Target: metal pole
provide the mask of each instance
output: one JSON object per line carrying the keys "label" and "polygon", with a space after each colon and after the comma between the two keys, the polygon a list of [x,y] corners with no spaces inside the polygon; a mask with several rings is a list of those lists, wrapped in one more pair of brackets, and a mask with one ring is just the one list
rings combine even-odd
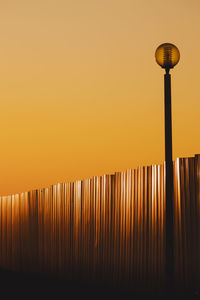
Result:
{"label": "metal pole", "polygon": [[167,291],[170,292],[173,290],[174,264],[173,250],[174,246],[173,239],[173,172],[172,149],[172,131],[171,108],[171,76],[169,73],[169,69],[166,69],[166,73],[164,76],[165,101],[165,150],[166,172],[166,195],[165,193],[166,199],[166,275]]}

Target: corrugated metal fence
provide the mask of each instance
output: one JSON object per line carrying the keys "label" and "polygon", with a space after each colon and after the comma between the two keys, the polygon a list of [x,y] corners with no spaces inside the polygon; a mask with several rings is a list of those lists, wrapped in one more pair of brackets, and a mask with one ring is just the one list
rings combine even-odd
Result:
{"label": "corrugated metal fence", "polygon": [[[58,184],[51,187],[10,196],[0,197],[0,268],[18,271],[33,271],[64,276],[90,278],[139,286],[158,284],[161,287],[165,279],[165,212],[164,181],[164,165],[153,165],[136,169],[74,182]],[[174,163],[174,221],[175,263],[175,280],[177,285],[200,286],[200,261],[199,257],[200,245],[200,156],[196,155],[195,157],[177,159]]]}

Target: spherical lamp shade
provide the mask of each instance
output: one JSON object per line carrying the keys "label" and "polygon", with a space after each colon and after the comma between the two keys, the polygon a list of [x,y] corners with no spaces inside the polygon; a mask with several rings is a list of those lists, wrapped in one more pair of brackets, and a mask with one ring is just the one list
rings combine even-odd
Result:
{"label": "spherical lamp shade", "polygon": [[173,68],[179,61],[180,57],[180,53],[177,47],[174,45],[170,43],[163,43],[165,44],[161,44],[156,50],[155,55],[156,61],[162,68],[169,69]]}

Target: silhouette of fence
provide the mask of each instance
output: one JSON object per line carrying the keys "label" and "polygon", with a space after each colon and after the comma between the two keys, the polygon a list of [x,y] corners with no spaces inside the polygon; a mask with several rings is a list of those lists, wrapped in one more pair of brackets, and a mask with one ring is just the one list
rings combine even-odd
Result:
{"label": "silhouette of fence", "polygon": [[[71,183],[63,183],[46,188],[0,198],[0,267],[10,270],[19,271],[36,271],[46,274],[55,274],[63,276],[95,279],[136,286],[153,285],[163,286],[165,278],[165,224],[164,165],[153,165],[123,172],[118,172],[113,175],[105,175]],[[174,163],[174,227],[175,277],[176,285],[200,286],[200,260],[199,256],[200,246],[200,154],[190,158],[179,158]]]}

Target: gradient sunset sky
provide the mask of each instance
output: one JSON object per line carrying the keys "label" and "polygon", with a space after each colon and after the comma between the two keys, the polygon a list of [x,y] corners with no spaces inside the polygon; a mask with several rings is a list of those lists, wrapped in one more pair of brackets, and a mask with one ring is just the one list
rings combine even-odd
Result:
{"label": "gradient sunset sky", "polygon": [[181,56],[179,64],[171,71],[172,79],[173,157],[192,156],[200,151],[200,0],[41,0],[1,0],[0,7],[0,129],[1,140],[0,155],[0,195],[6,195],[44,187],[61,182],[73,181],[77,179],[89,178],[95,175],[109,174],[143,165],[158,164],[164,162],[164,124],[163,71],[155,62],[154,54],[158,45],[165,42],[172,42],[179,48]]}

